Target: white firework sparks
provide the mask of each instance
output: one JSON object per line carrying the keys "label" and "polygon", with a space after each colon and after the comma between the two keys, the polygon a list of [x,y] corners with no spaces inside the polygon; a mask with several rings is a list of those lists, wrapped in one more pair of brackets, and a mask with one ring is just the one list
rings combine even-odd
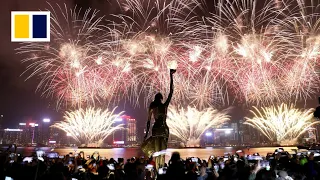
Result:
{"label": "white firework sparks", "polygon": [[279,106],[272,106],[259,109],[256,107],[254,107],[254,111],[251,111],[253,118],[246,118],[246,122],[244,124],[250,125],[258,130],[267,137],[270,141],[275,142],[279,144],[286,142],[296,143],[296,140],[312,126],[320,123],[319,121],[313,121],[313,114],[314,110],[312,109],[304,110],[295,108],[293,105],[282,104]]}
{"label": "white firework sparks", "polygon": [[195,108],[188,106],[186,109],[171,105],[168,110],[167,123],[170,129],[170,134],[180,139],[184,146],[191,147],[196,147],[200,146],[200,140],[204,133],[211,128],[218,128],[225,123],[230,120],[230,116],[228,115],[229,109],[221,111],[212,108],[208,108],[200,111]]}
{"label": "white firework sparks", "polygon": [[64,121],[54,124],[53,127],[59,128],[65,132],[79,143],[83,145],[94,144],[101,145],[106,138],[114,132],[123,128],[122,124],[114,126],[116,119],[120,117],[123,112],[116,114],[114,112],[116,108],[115,107],[112,111],[92,108],[85,109],[81,109],[73,111],[66,112],[64,117]]}

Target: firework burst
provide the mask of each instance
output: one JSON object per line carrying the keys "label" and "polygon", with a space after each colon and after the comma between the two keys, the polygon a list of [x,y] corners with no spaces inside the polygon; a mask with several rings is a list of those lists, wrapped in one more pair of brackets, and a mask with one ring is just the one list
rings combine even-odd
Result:
{"label": "firework burst", "polygon": [[83,16],[80,17],[81,9],[76,8],[69,10],[66,6],[61,8],[58,4],[56,7],[51,6],[51,43],[26,43],[16,50],[20,53],[31,53],[31,57],[25,59],[22,61],[29,64],[25,73],[31,72],[28,79],[32,77],[40,77],[40,82],[37,89],[42,91],[42,96],[58,98],[57,105],[57,109],[62,105],[69,105],[77,107],[94,105],[98,102],[110,102],[118,97],[116,94],[121,93],[123,97],[135,91],[130,88],[134,86],[134,76],[130,75],[131,68],[129,63],[114,64],[115,53],[110,53],[110,51],[104,51],[101,47],[107,48],[111,46],[107,38],[109,37],[111,32],[102,23],[103,17],[98,17],[98,11],[86,10]]}
{"label": "firework burst", "polygon": [[[70,102],[74,104],[80,104],[87,101],[92,98],[93,94],[97,89],[91,89],[95,87],[89,85],[88,73],[91,73],[91,68],[95,66],[95,59],[99,57],[99,49],[98,44],[101,43],[98,38],[103,32],[101,23],[102,17],[97,17],[97,11],[86,10],[83,19],[80,19],[77,8],[69,11],[66,7],[61,7],[57,5],[57,9],[50,5],[51,7],[51,43],[24,43],[18,50],[19,53],[31,53],[31,57],[23,60],[25,62],[29,64],[25,73],[31,72],[28,78],[35,77],[40,77],[40,82],[37,89],[43,91],[42,95],[49,97],[54,97],[58,99],[58,107],[61,103]],[[61,10],[58,14],[55,9]]]}
{"label": "firework burst", "polygon": [[317,121],[313,121],[313,109],[303,110],[297,109],[292,105],[282,104],[279,106],[273,106],[261,108],[261,110],[255,107],[253,111],[251,111],[253,118],[246,118],[246,122],[244,124],[250,125],[258,130],[267,137],[270,141],[275,142],[279,144],[283,144],[284,142],[288,143],[289,142],[295,144],[297,139],[311,127],[320,123]]}
{"label": "firework burst", "polygon": [[286,47],[282,43],[283,39],[277,38],[281,36],[274,30],[277,25],[276,23],[279,12],[272,1],[267,1],[261,10],[257,5],[257,1],[247,0],[241,0],[232,2],[219,2],[215,13],[210,14],[212,16],[207,18],[208,22],[204,28],[208,29],[212,26],[210,35],[216,38],[214,45],[221,57],[226,57],[228,67],[225,67],[228,71],[229,76],[223,75],[227,77],[228,86],[238,99],[244,99],[246,103],[261,104],[268,104],[275,101],[279,101],[283,100],[279,83],[279,77],[282,73],[283,66],[280,61]]}
{"label": "firework burst", "polygon": [[297,0],[295,2],[271,0],[267,1],[262,6],[254,0],[237,0],[233,1],[215,0],[212,4],[207,4],[202,0],[175,0],[171,1],[155,0],[122,0],[117,2],[121,11],[102,22],[103,17],[98,17],[97,11],[88,10],[80,17],[80,10],[74,9],[69,11],[66,7],[51,6],[52,21],[51,30],[52,41],[48,43],[25,43],[18,49],[18,53],[27,53],[31,55],[22,62],[28,63],[26,74],[29,74],[28,78],[35,77],[41,78],[37,89],[45,96],[58,99],[58,104],[70,105],[74,107],[93,106],[99,103],[117,103],[122,99],[128,99],[137,105],[142,94],[145,98],[145,105],[150,101],[155,93],[160,92],[166,95],[169,89],[169,71],[173,63],[177,71],[175,78],[175,94],[173,102],[185,105],[197,106],[200,110],[212,106],[223,106],[228,105],[230,99],[248,105],[266,106],[275,103],[304,101],[316,94],[319,89],[319,76],[320,44],[319,31],[320,23],[317,2]]}
{"label": "firework burst", "polygon": [[99,109],[90,108],[85,109],[81,109],[74,111],[66,112],[64,117],[64,121],[54,124],[53,127],[59,128],[65,132],[79,143],[83,145],[94,144],[100,146],[106,138],[114,132],[123,128],[122,125],[118,125],[114,126],[116,119],[120,117],[123,112],[116,114],[114,113],[115,109],[114,108],[112,111]]}
{"label": "firework burst", "polygon": [[[175,67],[179,69],[176,75],[182,81],[177,85],[178,89],[187,89],[190,84],[195,69],[191,68],[187,71],[180,62],[187,57],[183,54],[190,54],[188,48],[185,48],[188,38],[185,38],[185,28],[190,25],[185,20],[189,14],[184,12],[190,12],[190,7],[196,6],[195,1],[173,1],[169,2],[142,0],[135,0],[133,1],[122,1],[120,4],[124,11],[122,14],[114,15],[120,22],[112,21],[111,24],[120,34],[120,51],[123,51],[122,55],[133,67],[132,71],[134,74],[136,82],[140,82],[140,88],[143,89],[143,93],[146,97],[146,103],[158,92],[162,92],[165,96],[167,93],[167,88],[170,81],[168,76],[170,67],[173,63]],[[186,91],[180,91],[173,101],[181,102],[188,96]],[[137,94],[141,94],[140,90]]]}
{"label": "firework burst", "polygon": [[297,7],[290,11],[289,10],[286,18],[280,22],[283,26],[283,27],[291,37],[288,42],[292,44],[288,50],[288,56],[290,61],[287,66],[287,75],[283,79],[283,83],[286,91],[291,97],[297,101],[301,99],[305,100],[311,97],[319,90],[319,73],[318,75],[319,68],[320,52],[319,54],[320,46],[320,21],[319,19],[320,15],[319,11],[320,9],[318,5],[320,1],[305,1],[297,0]]}
{"label": "firework burst", "polygon": [[170,106],[168,113],[167,123],[170,129],[170,133],[181,140],[184,146],[189,147],[200,147],[200,139],[205,132],[211,128],[218,128],[226,122],[230,120],[230,116],[228,114],[228,110],[219,111],[212,108],[208,108],[201,111],[198,110],[189,106],[185,109],[177,106]]}

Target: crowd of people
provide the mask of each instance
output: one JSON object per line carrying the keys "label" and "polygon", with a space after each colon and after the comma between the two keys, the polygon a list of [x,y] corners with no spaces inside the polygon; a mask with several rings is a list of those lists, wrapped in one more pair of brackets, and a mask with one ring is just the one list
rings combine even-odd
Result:
{"label": "crowd of people", "polygon": [[278,148],[274,153],[270,153],[266,157],[262,157],[258,154],[246,155],[241,152],[233,154],[226,154],[223,156],[211,156],[206,160],[201,160],[195,157],[191,157],[186,159],[181,159],[178,152],[173,153],[169,162],[159,169],[155,169],[155,165],[154,158],[139,157],[139,158],[134,157],[126,160],[122,158],[116,160],[112,158],[109,159],[101,157],[97,151],[90,156],[85,157],[83,152],[76,154],[71,153],[65,156],[60,156],[56,153],[51,153],[44,155],[35,154],[31,157],[22,157],[21,155],[9,152],[1,152],[0,161],[1,159],[1,178],[9,180],[30,180],[92,180],[159,180],[163,179],[168,180],[262,180],[288,180],[292,179],[297,180],[304,179],[309,180],[320,179],[320,166],[317,164],[320,159],[320,154],[314,152],[290,154]]}

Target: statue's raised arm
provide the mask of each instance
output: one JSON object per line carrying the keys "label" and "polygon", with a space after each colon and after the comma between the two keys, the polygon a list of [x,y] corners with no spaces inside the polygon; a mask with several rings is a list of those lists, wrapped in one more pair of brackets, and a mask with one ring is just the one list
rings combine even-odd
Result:
{"label": "statue's raised arm", "polygon": [[167,99],[164,104],[164,105],[168,107],[172,98],[174,88],[173,90],[173,75],[176,71],[177,70],[170,69],[170,91]]}

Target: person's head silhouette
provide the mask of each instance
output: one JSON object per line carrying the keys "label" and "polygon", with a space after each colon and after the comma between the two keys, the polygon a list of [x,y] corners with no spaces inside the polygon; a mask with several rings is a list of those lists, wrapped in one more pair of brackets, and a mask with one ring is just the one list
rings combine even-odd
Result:
{"label": "person's head silhouette", "polygon": [[154,102],[158,103],[162,103],[163,97],[161,93],[158,93],[155,95]]}

